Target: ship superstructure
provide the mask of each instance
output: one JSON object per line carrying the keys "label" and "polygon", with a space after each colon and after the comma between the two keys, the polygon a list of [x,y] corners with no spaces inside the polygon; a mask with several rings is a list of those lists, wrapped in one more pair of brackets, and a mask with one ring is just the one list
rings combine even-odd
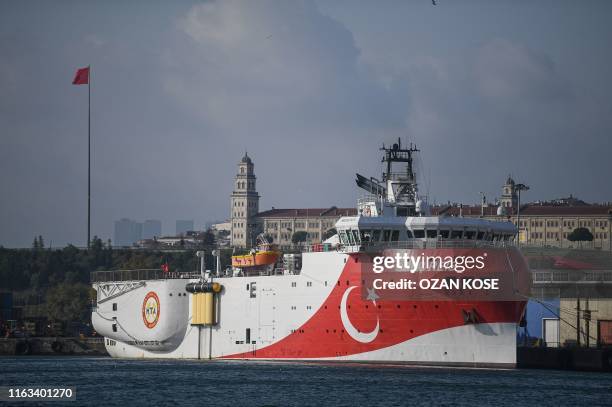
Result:
{"label": "ship superstructure", "polygon": [[358,201],[358,216],[340,218],[336,224],[337,234],[322,244],[300,247],[299,252],[281,253],[268,242],[261,241],[258,249],[233,257],[231,272],[221,272],[167,273],[156,271],[93,272],[92,280],[98,296],[92,319],[97,332],[104,336],[107,350],[113,357],[158,358],[374,361],[424,364],[513,367],[516,361],[516,328],[523,315],[526,300],[518,298],[512,301],[480,300],[402,299],[386,300],[363,296],[362,265],[366,259],[390,249],[433,256],[488,255],[490,273],[508,273],[518,283],[525,283],[528,275],[527,263],[513,243],[516,230],[511,222],[446,216],[431,216],[427,203],[419,197],[413,163],[416,146],[402,147],[400,141],[389,148],[383,147],[385,170],[380,181],[357,174],[357,184],[369,194]]}

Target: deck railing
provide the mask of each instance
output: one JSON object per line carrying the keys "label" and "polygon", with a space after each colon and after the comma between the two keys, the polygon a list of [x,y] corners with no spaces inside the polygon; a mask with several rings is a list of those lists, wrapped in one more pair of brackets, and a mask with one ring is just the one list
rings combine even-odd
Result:
{"label": "deck railing", "polygon": [[100,271],[95,271],[90,273],[90,278],[92,283],[106,282],[123,281],[158,280],[171,279],[183,279],[196,278],[200,276],[200,274],[196,272],[165,272],[159,269],[136,269],[132,270],[122,270]]}
{"label": "deck railing", "polygon": [[384,250],[393,249],[447,249],[464,248],[468,249],[475,248],[500,248],[513,247],[516,245],[511,241],[495,241],[475,240],[453,239],[444,240],[440,239],[414,239],[416,240],[388,242],[377,242],[363,243],[359,245],[340,245],[337,250],[345,253],[366,252],[379,252]]}

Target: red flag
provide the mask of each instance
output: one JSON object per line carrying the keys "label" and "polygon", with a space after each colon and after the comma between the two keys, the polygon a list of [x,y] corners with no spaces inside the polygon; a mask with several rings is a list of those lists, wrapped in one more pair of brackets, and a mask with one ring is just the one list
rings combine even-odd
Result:
{"label": "red flag", "polygon": [[72,84],[77,85],[88,84],[89,80],[89,72],[90,68],[88,67],[84,67],[86,68],[82,68],[78,69],[73,80]]}

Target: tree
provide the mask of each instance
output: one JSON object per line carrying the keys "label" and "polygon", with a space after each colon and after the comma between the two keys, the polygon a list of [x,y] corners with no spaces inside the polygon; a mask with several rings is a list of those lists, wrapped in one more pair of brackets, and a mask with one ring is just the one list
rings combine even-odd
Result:
{"label": "tree", "polygon": [[88,308],[90,295],[88,286],[84,284],[60,284],[48,291],[46,303],[47,315],[50,320],[61,321],[86,321],[89,317],[89,312]]}
{"label": "tree", "polygon": [[32,248],[36,250],[37,249],[43,249],[44,247],[44,243],[43,239],[41,235],[37,236],[39,237],[35,237],[32,244]]}
{"label": "tree", "polygon": [[594,237],[592,233],[586,228],[582,227],[574,229],[570,234],[569,234],[567,239],[570,241],[592,241]]}
{"label": "tree", "polygon": [[215,237],[213,231],[209,228],[202,234],[201,239],[201,244],[204,246],[214,246],[215,244]]}
{"label": "tree", "polygon": [[305,242],[307,238],[307,232],[305,231],[296,231],[292,236],[292,242],[293,244],[297,244]]}
{"label": "tree", "polygon": [[567,239],[570,241],[575,242],[579,242],[580,246],[583,241],[593,241],[594,236],[593,235],[589,230],[589,229],[582,227],[580,227],[575,229],[568,235]]}

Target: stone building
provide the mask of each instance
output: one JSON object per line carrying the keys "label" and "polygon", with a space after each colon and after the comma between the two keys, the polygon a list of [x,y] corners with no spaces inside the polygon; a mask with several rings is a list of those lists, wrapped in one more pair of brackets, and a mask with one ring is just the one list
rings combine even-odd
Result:
{"label": "stone building", "polygon": [[238,164],[238,171],[234,179],[234,188],[231,197],[231,231],[230,240],[232,246],[241,247],[251,247],[258,233],[255,215],[259,212],[259,195],[256,190],[256,177],[254,173],[254,165],[250,157],[246,153]]}
{"label": "stone building", "polygon": [[[521,244],[552,247],[596,249],[612,251],[612,204],[608,203],[600,204],[588,204],[572,196],[547,202],[540,201],[522,204],[519,212],[516,184],[510,176],[502,188],[502,194],[498,205],[485,204],[473,206],[464,205],[440,206],[432,208],[433,214],[443,213],[450,216],[457,216],[480,217],[497,220],[508,219],[519,227],[519,237]],[[575,229],[580,227],[588,229],[593,235],[593,242],[572,242],[567,238]]]}
{"label": "stone building", "polygon": [[356,208],[340,208],[332,207],[319,209],[312,208],[304,209],[273,209],[257,214],[257,220],[260,226],[260,230],[274,239],[274,242],[281,246],[288,246],[292,245],[292,238],[294,233],[302,231],[306,233],[306,244],[319,243],[324,240],[324,236],[329,230],[334,228],[336,223],[341,216],[356,216],[357,212]]}
{"label": "stone building", "polygon": [[286,209],[273,209],[259,213],[259,195],[256,189],[256,178],[254,172],[254,165],[250,157],[246,153],[238,164],[238,171],[234,179],[234,187],[231,197],[231,245],[235,247],[251,247],[255,245],[257,235],[264,233],[272,237],[275,243],[281,246],[292,246],[292,238],[294,233],[302,231],[306,233],[306,244],[320,243],[327,231],[333,228],[337,220],[342,216],[353,216],[357,214],[356,208],[338,208],[334,207],[318,209],[310,208]]}

